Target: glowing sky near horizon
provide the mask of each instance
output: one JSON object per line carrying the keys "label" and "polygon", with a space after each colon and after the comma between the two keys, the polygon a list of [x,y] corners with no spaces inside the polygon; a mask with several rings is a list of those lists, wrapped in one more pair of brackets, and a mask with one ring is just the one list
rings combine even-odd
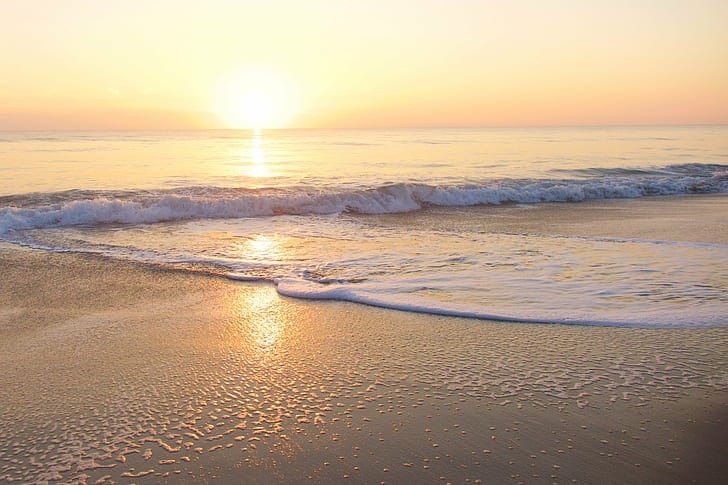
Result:
{"label": "glowing sky near horizon", "polygon": [[184,1],[0,0],[0,129],[110,129],[254,127],[370,127],[423,126],[728,123],[728,2],[719,0],[503,1],[388,0],[384,1]]}

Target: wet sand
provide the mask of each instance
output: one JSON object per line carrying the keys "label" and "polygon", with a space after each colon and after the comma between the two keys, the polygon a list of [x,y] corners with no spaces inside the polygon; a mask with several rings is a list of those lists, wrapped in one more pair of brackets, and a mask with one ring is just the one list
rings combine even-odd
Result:
{"label": "wet sand", "polygon": [[512,324],[404,313],[339,302],[313,302],[281,298],[272,287],[84,255],[54,254],[0,245],[0,482],[71,481],[137,483],[264,483],[279,482],[370,483],[721,483],[728,473],[728,328],[680,329],[638,329]]}

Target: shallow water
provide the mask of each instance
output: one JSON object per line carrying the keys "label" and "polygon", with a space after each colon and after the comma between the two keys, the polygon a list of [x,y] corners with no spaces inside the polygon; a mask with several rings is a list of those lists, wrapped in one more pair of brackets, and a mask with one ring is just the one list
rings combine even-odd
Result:
{"label": "shallow water", "polygon": [[[194,264],[236,279],[270,281],[285,296],[340,299],[406,310],[517,321],[632,326],[699,326],[724,324],[728,308],[728,246],[714,242],[695,243],[678,238],[654,239],[617,237],[607,229],[587,234],[534,231],[508,233],[498,228],[499,211],[478,208],[559,202],[565,210],[581,201],[669,195],[728,193],[728,127],[650,128],[493,129],[237,132],[109,133],[3,133],[2,140],[0,194],[0,239],[55,250],[85,251],[164,264]],[[408,217],[383,219],[376,214],[407,213]],[[718,198],[713,210],[720,211],[725,207]]]}

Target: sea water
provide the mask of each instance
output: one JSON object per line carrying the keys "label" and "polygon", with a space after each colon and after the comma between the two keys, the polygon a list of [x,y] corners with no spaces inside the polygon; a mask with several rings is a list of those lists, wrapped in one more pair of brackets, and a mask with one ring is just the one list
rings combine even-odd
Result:
{"label": "sea water", "polygon": [[714,242],[616,237],[608,231],[586,235],[557,230],[504,231],[498,221],[516,208],[524,219],[544,204],[578,217],[580,212],[571,210],[579,202],[675,195],[728,193],[728,127],[521,128],[514,129],[320,130],[161,132],[0,133],[0,240],[55,251],[78,251],[205,271],[240,280],[269,282],[283,295],[301,298],[345,300],[403,310],[511,321],[633,326],[702,326],[728,324],[728,246]]}

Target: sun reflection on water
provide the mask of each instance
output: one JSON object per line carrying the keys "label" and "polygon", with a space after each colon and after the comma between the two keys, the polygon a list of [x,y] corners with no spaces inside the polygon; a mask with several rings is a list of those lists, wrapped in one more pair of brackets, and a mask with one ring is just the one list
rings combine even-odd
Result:
{"label": "sun reflection on water", "polygon": [[243,158],[247,158],[249,162],[248,165],[246,175],[257,178],[266,177],[270,176],[270,172],[267,163],[266,155],[263,147],[264,143],[261,132],[256,130],[250,140],[250,144],[247,150],[243,155]]}
{"label": "sun reflection on water", "polygon": [[247,239],[243,249],[258,257],[258,259],[269,259],[275,256],[278,251],[278,244],[274,237],[262,234],[258,234],[251,238]]}
{"label": "sun reflection on water", "polygon": [[274,235],[260,234],[236,238],[237,240],[233,242],[230,248],[230,252],[234,254],[236,259],[240,262],[250,265],[250,269],[258,267],[262,270],[260,275],[267,280],[270,276],[270,270],[274,268],[281,260],[286,259],[288,250],[284,247],[283,238]]}

